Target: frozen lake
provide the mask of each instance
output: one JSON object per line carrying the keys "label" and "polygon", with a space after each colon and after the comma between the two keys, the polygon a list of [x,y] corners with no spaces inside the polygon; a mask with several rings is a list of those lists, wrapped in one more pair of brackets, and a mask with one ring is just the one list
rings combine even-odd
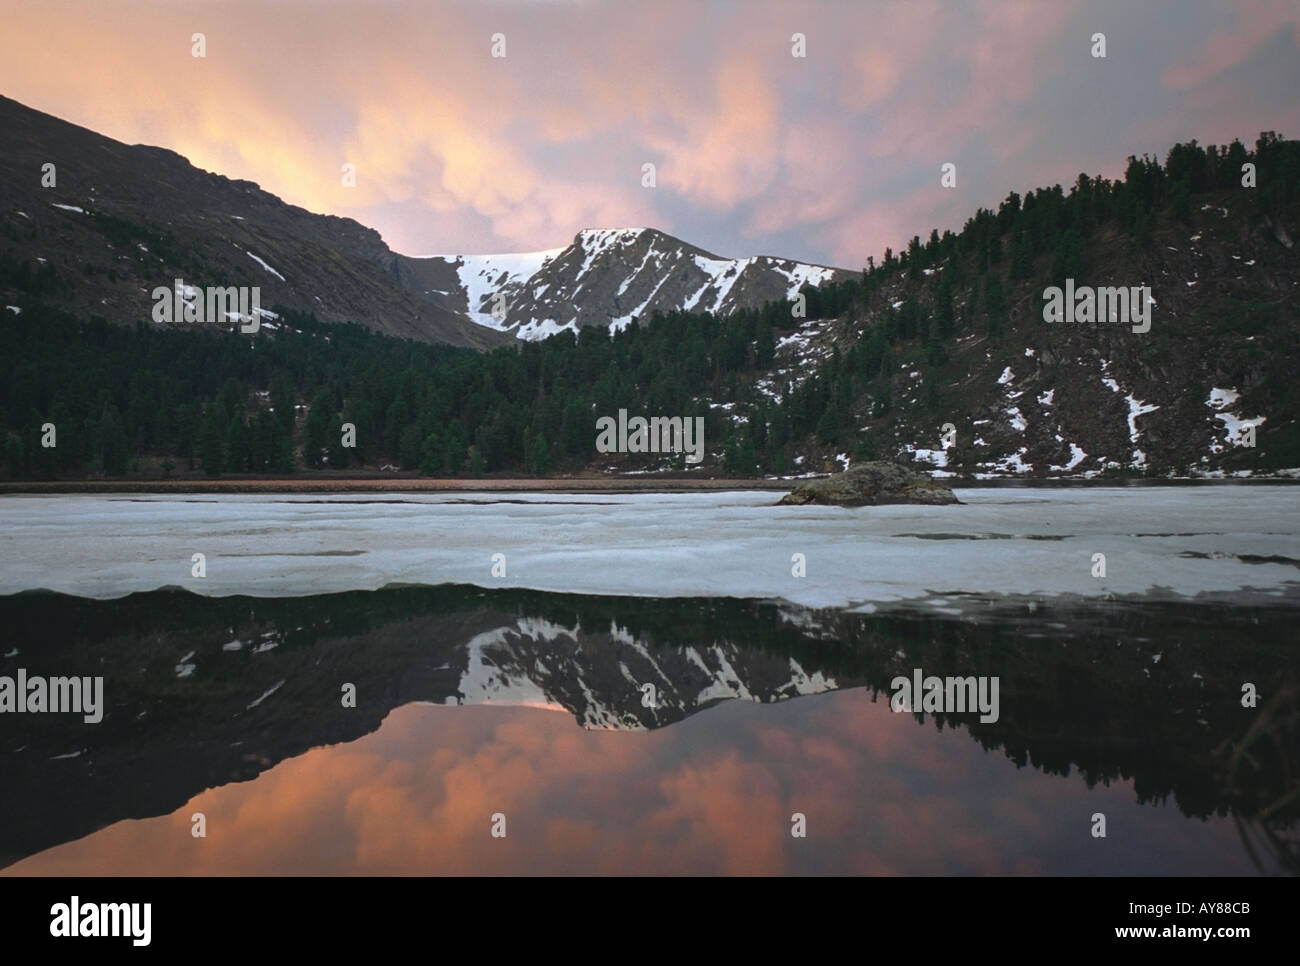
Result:
{"label": "frozen lake", "polygon": [[[773,492],[651,494],[65,495],[0,498],[0,678],[101,675],[103,721],[62,714],[0,714],[0,870],[23,874],[614,872],[1081,874],[1248,874],[1294,868],[1296,846],[1294,634],[1300,561],[1300,490],[1284,485],[959,490],[955,507],[776,507]],[[890,691],[920,671],[999,683],[997,714],[957,707],[899,714]],[[210,816],[213,847],[195,848],[187,826],[196,809]],[[496,812],[511,816],[510,848],[486,832]],[[1088,818],[1103,811],[1113,825],[1109,841],[1091,835]],[[808,839],[791,837],[793,814],[807,816]]]}
{"label": "frozen lake", "polygon": [[[174,585],[204,595],[296,596],[398,585],[466,584],[584,594],[660,597],[717,596],[783,599],[812,607],[847,607],[928,598],[936,607],[959,606],[941,595],[1177,595],[1241,592],[1278,595],[1300,578],[1300,490],[1289,486],[1223,486],[1182,488],[982,489],[956,491],[965,505],[946,507],[776,507],[773,493],[596,494],[122,495],[7,496],[0,500],[0,595],[41,588],[105,600]],[[205,556],[206,577],[191,576],[196,552]],[[1094,553],[1105,555],[1105,577],[1094,576]],[[801,554],[805,576],[794,575]]]}

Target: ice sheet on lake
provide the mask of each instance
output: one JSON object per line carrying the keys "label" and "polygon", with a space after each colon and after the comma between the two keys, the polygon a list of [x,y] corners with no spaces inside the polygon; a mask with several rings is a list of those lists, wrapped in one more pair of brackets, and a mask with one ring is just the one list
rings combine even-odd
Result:
{"label": "ice sheet on lake", "polygon": [[[1300,490],[1282,484],[1186,488],[958,489],[965,506],[774,507],[778,493],[601,494],[71,495],[0,497],[0,594],[42,588],[101,599],[171,585],[210,595],[294,596],[408,584],[460,583],[598,595],[775,597],[814,607],[898,601],[936,594],[1196,594],[1248,587],[1278,589],[1299,580],[1300,520]],[[1093,553],[1107,554],[1107,578],[1091,577]],[[206,555],[206,578],[191,577],[192,554]],[[793,554],[806,555],[806,577],[792,576]],[[493,577],[493,554],[505,554],[506,577]]]}

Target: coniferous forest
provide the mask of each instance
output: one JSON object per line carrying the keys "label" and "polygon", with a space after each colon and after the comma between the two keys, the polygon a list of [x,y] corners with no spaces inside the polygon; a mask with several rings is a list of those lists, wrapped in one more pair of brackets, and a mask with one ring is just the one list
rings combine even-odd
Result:
{"label": "coniferous forest", "polygon": [[[893,425],[899,359],[924,367],[927,377],[906,416],[937,423],[959,403],[944,388],[956,341],[977,334],[995,344],[1037,324],[1041,286],[1086,276],[1102,252],[1136,258],[1152,248],[1158,228],[1189,223],[1207,197],[1240,196],[1244,164],[1260,172],[1243,218],[1266,219],[1300,203],[1300,146],[1268,132],[1253,147],[1179,144],[1164,159],[1131,158],[1121,181],[1080,175],[1074,184],[1011,194],[994,210],[980,209],[959,232],[933,232],[869,262],[855,280],[803,290],[806,307],[783,301],[721,317],[680,312],[635,322],[612,335],[599,326],[485,353],[400,339],[278,308],[279,320],[254,335],[137,323],[133,328],[69,315],[41,301],[63,283],[55,270],[10,257],[0,262],[0,285],[22,294],[0,323],[0,424],[4,474],[10,479],[292,473],[304,470],[397,467],[431,476],[568,473],[588,468],[595,457],[595,420],[619,412],[706,417],[706,468],[736,475],[791,472],[807,452],[840,450],[861,459],[894,454],[897,434],[863,431]],[[771,377],[778,340],[816,319],[846,319],[848,333],[810,377]],[[1287,305],[1263,299],[1203,321],[1240,337],[1286,323]],[[682,469],[681,458],[630,454],[623,468]],[[1294,429],[1273,448],[1276,460],[1300,462]],[[1286,371],[1267,371],[1283,404],[1295,402]],[[355,426],[355,446],[343,446],[343,425]],[[57,445],[42,445],[52,423]]]}

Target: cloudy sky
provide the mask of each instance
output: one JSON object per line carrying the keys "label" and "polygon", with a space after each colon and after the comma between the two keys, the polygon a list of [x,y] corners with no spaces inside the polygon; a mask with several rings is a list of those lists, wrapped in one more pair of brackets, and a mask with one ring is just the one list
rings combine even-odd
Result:
{"label": "cloudy sky", "polygon": [[[0,40],[0,93],[126,142],[169,146],[205,169],[250,181],[309,210],[349,216],[380,231],[392,249],[409,254],[534,250],[562,246],[585,227],[655,226],[722,255],[776,254],[853,268],[931,228],[959,228],[978,206],[993,206],[1010,191],[1073,181],[1080,171],[1118,176],[1128,154],[1163,154],[1177,140],[1252,143],[1261,129],[1300,134],[1300,0],[924,0],[718,3],[636,0],[616,2],[385,2],[381,0],[222,2],[8,0]],[[957,188],[940,187],[940,166],[957,165]],[[1091,57],[1093,33],[1106,34],[1106,58]],[[206,58],[192,57],[192,34],[205,35]],[[791,56],[794,33],[806,36],[806,57]],[[656,187],[642,186],[645,163],[656,165]],[[505,35],[505,57],[493,57],[493,34]],[[355,165],[356,187],[342,184],[346,163]]]}

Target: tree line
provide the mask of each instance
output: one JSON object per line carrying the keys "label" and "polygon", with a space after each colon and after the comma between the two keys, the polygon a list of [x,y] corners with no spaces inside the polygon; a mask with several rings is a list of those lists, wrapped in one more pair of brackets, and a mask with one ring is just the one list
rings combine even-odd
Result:
{"label": "tree line", "polygon": [[[784,299],[724,316],[687,312],[659,314],[613,334],[596,326],[486,353],[383,336],[356,324],[323,324],[314,315],[279,307],[279,328],[254,334],[111,324],[99,317],[77,318],[47,304],[40,298],[60,285],[54,269],[0,257],[0,286],[19,293],[20,313],[5,312],[0,324],[0,468],[11,479],[172,474],[285,474],[304,469],[394,466],[432,476],[551,473],[585,468],[595,457],[595,420],[626,408],[632,415],[705,416],[706,464],[740,475],[792,470],[809,447],[841,449],[858,459],[886,455],[877,433],[861,433],[862,424],[890,418],[899,355],[918,347],[930,367],[945,365],[953,338],[974,330],[998,338],[1008,323],[1008,287],[1030,278],[1082,278],[1088,267],[1089,242],[1102,227],[1113,223],[1138,250],[1147,245],[1156,216],[1187,219],[1195,196],[1241,185],[1242,165],[1254,164],[1259,185],[1248,195],[1260,213],[1295,206],[1300,188],[1300,148],[1267,131],[1250,151],[1236,141],[1224,148],[1177,144],[1165,160],[1131,158],[1120,182],[1080,175],[1067,193],[1059,185],[1007,197],[995,211],[980,208],[961,230],[913,237],[903,251],[870,259],[859,277],[802,291],[808,320],[852,316],[871,320],[843,350],[837,346],[807,379],[772,372],[777,340],[805,322]],[[627,453],[623,468],[683,467],[682,457]],[[938,380],[928,378],[913,414],[941,411]],[[345,445],[344,424],[352,426],[354,446]]]}

